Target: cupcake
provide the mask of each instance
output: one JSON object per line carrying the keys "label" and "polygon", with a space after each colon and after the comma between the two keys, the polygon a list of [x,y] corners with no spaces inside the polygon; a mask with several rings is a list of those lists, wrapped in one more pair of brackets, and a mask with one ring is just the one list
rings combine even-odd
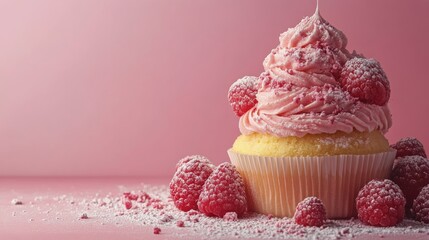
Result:
{"label": "cupcake", "polygon": [[270,52],[263,63],[265,71],[258,77],[244,77],[231,86],[228,97],[235,112],[240,117],[239,124],[241,134],[228,151],[231,161],[244,178],[251,211],[282,217],[292,217],[299,202],[310,196],[315,196],[322,200],[326,208],[328,218],[346,218],[355,216],[355,199],[360,189],[370,180],[388,178],[395,156],[395,150],[391,149],[384,135],[391,126],[391,114],[387,105],[390,95],[390,88],[386,75],[377,61],[373,59],[368,59],[346,49],[347,39],[343,33],[328,23],[316,10],[313,16],[304,18],[296,27],[289,29],[280,35],[280,44]]}

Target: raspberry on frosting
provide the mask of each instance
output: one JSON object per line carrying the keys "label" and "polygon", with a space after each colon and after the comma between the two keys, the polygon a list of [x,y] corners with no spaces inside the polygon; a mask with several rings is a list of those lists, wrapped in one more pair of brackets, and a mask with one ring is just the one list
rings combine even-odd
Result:
{"label": "raspberry on frosting", "polygon": [[386,179],[384,180],[373,180],[368,183],[360,190],[356,199],[356,204],[358,215],[358,217],[363,223],[374,226],[379,226],[384,227],[393,226],[399,223],[403,220],[405,212],[405,199],[401,190],[393,181]]}
{"label": "raspberry on frosting", "polygon": [[241,116],[257,104],[257,100],[256,98],[258,82],[258,77],[250,76],[245,76],[232,84],[229,90],[228,95],[228,99],[233,109],[237,116]]}
{"label": "raspberry on frosting", "polygon": [[177,170],[172,179],[170,183],[170,193],[176,207],[183,211],[188,211],[192,209],[198,209],[197,202],[203,186],[205,182],[213,171],[214,167],[213,165],[206,161],[206,159],[193,159],[188,162],[181,165]]}
{"label": "raspberry on frosting", "polygon": [[373,59],[357,58],[353,58],[346,62],[341,72],[340,82],[344,90],[348,91],[353,96],[366,103],[379,105],[382,106],[386,104],[390,97],[390,86],[386,75],[377,61]]}
{"label": "raspberry on frosting", "polygon": [[231,212],[235,212],[239,216],[243,215],[247,210],[247,203],[244,183],[242,178],[236,169],[231,163],[226,162],[219,165],[213,172],[207,180],[199,197],[198,204],[198,209],[203,213],[209,216],[213,216],[223,217],[228,212],[228,216],[224,218],[230,218]]}
{"label": "raspberry on frosting", "polygon": [[397,158],[408,156],[417,155],[421,156],[426,158],[427,157],[422,143],[418,140],[415,138],[406,137],[408,138],[403,138],[401,139],[396,143],[390,146],[390,147],[395,149],[397,150],[396,157]]}
{"label": "raspberry on frosting", "polygon": [[307,197],[297,205],[295,214],[294,215],[295,222],[300,225],[307,226],[315,226],[319,227],[323,225],[326,220],[326,210],[321,200],[316,197]]}
{"label": "raspberry on frosting", "polygon": [[413,207],[412,209],[416,220],[419,221],[426,223],[429,223],[429,185],[426,185],[420,192],[416,198],[413,202]]}
{"label": "raspberry on frosting", "polygon": [[399,158],[393,169],[391,174],[391,178],[395,183],[399,185],[403,192],[407,201],[407,208],[411,207],[414,199],[415,199],[423,187],[429,184],[429,160],[421,156],[413,155],[415,156],[408,156],[401,158]]}

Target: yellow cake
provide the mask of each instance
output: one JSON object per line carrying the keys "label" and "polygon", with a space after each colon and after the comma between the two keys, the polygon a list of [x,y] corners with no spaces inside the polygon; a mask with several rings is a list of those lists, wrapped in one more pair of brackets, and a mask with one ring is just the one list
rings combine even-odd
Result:
{"label": "yellow cake", "polygon": [[235,141],[232,148],[235,152],[243,154],[260,156],[279,157],[312,156],[317,156],[359,154],[370,154],[384,152],[389,150],[389,144],[387,140],[380,131],[364,132],[359,132],[355,131],[351,133],[338,132],[334,134],[308,134],[302,137],[288,136],[290,137],[278,137],[271,135],[258,133],[254,133],[249,135],[240,135]]}

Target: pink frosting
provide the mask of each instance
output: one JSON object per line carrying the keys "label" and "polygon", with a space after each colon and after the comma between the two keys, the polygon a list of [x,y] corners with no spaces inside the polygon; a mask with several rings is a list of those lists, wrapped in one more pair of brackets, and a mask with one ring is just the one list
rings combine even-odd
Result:
{"label": "pink frosting", "polygon": [[350,133],[355,130],[362,132],[367,131],[379,130],[386,132],[391,126],[391,115],[388,107],[362,103],[341,88],[337,80],[340,71],[345,62],[353,56],[346,50],[347,38],[343,33],[332,26],[320,16],[318,9],[313,16],[304,18],[295,28],[290,28],[280,36],[280,44],[266,58],[263,64],[266,72],[261,75],[257,96],[258,104],[242,116],[239,123],[240,131],[244,134],[250,134],[254,132],[264,133],[282,137],[289,136],[303,136],[307,134],[332,133],[339,131]]}

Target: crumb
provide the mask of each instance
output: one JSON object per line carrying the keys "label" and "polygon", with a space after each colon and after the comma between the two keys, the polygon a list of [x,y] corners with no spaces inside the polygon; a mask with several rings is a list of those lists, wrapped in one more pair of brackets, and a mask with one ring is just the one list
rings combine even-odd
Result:
{"label": "crumb", "polygon": [[11,202],[12,205],[23,205],[23,202],[20,200],[16,199],[12,199]]}
{"label": "crumb", "polygon": [[161,233],[161,229],[158,227],[154,227],[153,232],[155,234],[160,234]]}

